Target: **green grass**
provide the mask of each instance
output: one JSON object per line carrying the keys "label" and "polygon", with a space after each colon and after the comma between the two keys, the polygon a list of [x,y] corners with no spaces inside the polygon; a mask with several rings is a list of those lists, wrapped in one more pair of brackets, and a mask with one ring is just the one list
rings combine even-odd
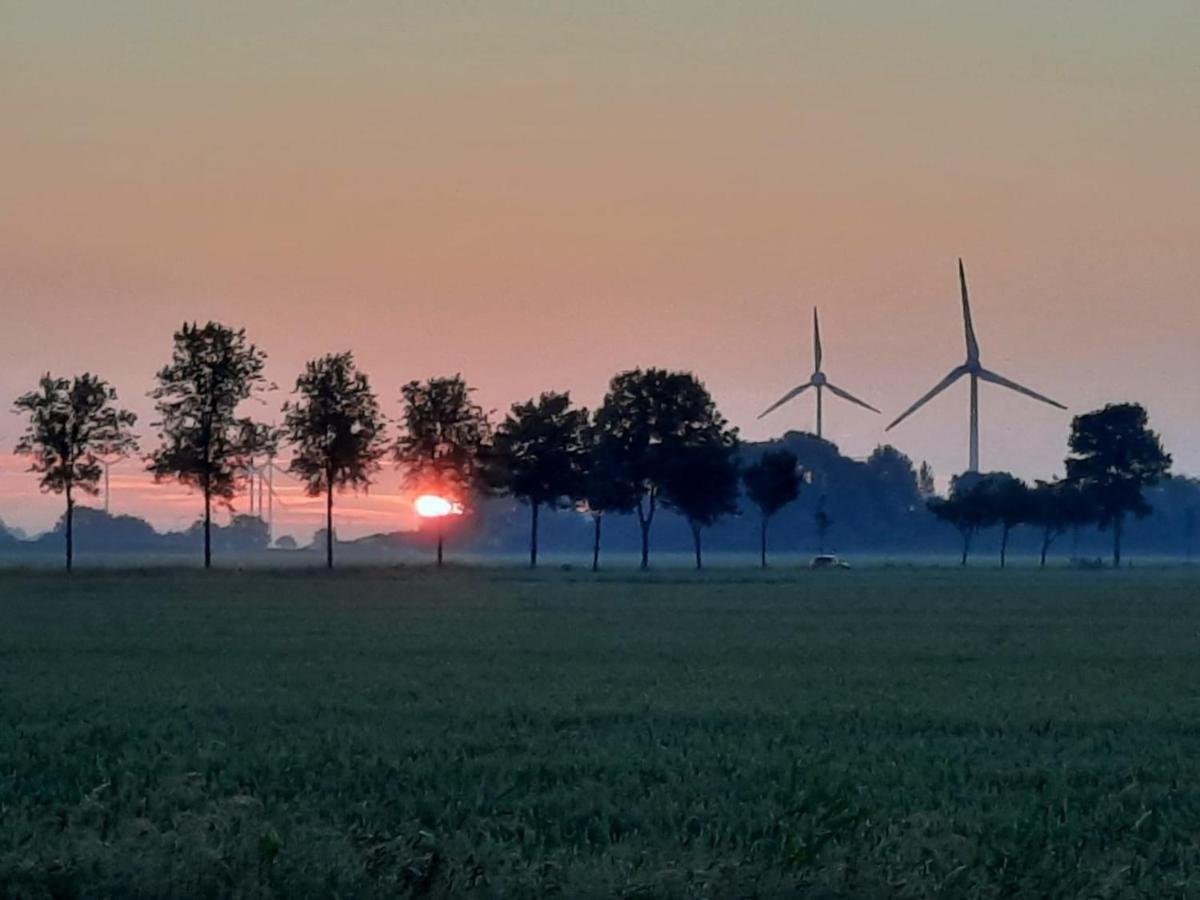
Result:
{"label": "green grass", "polygon": [[606,896],[655,897],[1183,897],[1200,895],[1200,581],[1189,571],[1080,572],[879,570],[833,573],[584,576],[556,571],[533,577],[516,570],[309,572],[0,573],[0,897]]}

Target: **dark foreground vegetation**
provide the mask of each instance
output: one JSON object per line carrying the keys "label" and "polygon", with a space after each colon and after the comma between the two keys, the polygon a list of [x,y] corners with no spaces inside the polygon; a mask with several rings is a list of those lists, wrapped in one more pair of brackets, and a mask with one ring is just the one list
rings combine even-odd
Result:
{"label": "dark foreground vegetation", "polygon": [[0,894],[6,897],[626,896],[631,897],[1185,897],[1200,892],[1200,691],[1200,583],[1193,569],[1124,572],[901,570],[588,577],[508,571],[363,571],[328,578],[312,573],[0,573]]}

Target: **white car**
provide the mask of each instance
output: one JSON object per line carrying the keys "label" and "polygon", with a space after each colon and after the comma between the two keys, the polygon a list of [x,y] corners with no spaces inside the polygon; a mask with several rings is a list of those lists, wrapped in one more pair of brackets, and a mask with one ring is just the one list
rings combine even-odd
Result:
{"label": "white car", "polygon": [[851,564],[832,554],[822,554],[814,557],[810,565],[810,569],[849,569]]}

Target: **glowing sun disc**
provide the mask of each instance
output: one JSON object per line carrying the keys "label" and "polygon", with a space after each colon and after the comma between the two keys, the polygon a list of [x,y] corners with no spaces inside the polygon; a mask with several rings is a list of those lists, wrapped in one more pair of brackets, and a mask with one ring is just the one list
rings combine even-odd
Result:
{"label": "glowing sun disc", "polygon": [[419,495],[414,502],[414,507],[418,516],[431,518],[442,517],[454,514],[455,510],[455,504],[445,498],[435,495]]}

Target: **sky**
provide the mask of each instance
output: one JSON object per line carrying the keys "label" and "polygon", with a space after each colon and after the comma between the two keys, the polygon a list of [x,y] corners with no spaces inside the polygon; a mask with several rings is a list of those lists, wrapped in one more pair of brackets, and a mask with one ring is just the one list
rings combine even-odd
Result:
{"label": "sky", "polygon": [[[1180,472],[1200,473],[1196,340],[1200,334],[1200,6],[1189,0],[1153,2],[764,2],[460,3],[135,0],[51,3],[3,0],[0,24],[0,402],[32,387],[43,372],[102,374],[139,415],[144,448],[155,445],[149,389],[181,321],[214,319],[242,327],[269,355],[268,374],[281,388],[257,413],[272,419],[306,359],[350,348],[392,415],[399,415],[398,386],[411,379],[462,372],[488,410],[555,388],[594,408],[617,370],[652,365],[695,370],[748,441],[813,427],[813,402],[805,396],[758,421],[757,414],[812,371],[811,313],[820,306],[829,379],[885,411],[883,416],[827,399],[825,434],[853,457],[889,441],[945,478],[967,464],[967,386],[962,382],[885,436],[883,426],[964,358],[955,265],[964,257],[984,364],[1069,406],[1067,413],[982,385],[982,466],[1038,478],[1060,473],[1072,414],[1124,399],[1144,402]],[[199,512],[199,498],[178,487],[150,484],[134,460],[113,469],[112,511],[142,514],[161,527],[185,527]],[[50,526],[61,509],[11,455],[0,455],[0,519],[33,530]],[[411,527],[410,505],[387,470],[369,496],[338,498],[341,534]],[[279,529],[305,537],[319,524],[320,508],[280,477]],[[22,423],[0,413],[0,448],[11,450]]]}

